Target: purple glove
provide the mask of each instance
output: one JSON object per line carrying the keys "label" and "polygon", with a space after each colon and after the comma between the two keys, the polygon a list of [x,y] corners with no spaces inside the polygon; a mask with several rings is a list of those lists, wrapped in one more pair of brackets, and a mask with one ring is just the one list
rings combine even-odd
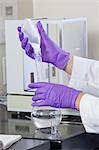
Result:
{"label": "purple glove", "polygon": [[21,47],[24,49],[26,54],[33,59],[34,59],[35,56],[34,51],[34,50],[31,45],[28,41],[28,38],[26,37],[24,37],[24,33],[21,31],[21,27],[18,27],[17,29],[19,33],[19,38],[21,43]]}
{"label": "purple glove", "polygon": [[[57,67],[61,69],[64,69],[67,64],[67,63],[69,59],[70,54],[69,53],[64,51],[55,44],[48,36],[44,30],[40,21],[38,23],[37,21],[37,26],[41,39],[41,43],[40,48],[41,46],[42,61],[44,62],[51,63]],[[27,38],[24,38],[24,35],[22,31],[21,32],[21,27],[18,27],[19,34],[19,38],[22,44],[22,48],[25,49],[26,54],[30,57],[34,59],[34,51],[32,47],[29,43]]]}
{"label": "purple glove", "polygon": [[[78,91],[72,88],[62,85],[47,83],[43,82],[39,82],[37,83],[33,83],[29,84],[29,88],[34,89],[36,88],[37,89],[34,96],[32,98],[33,101],[32,106],[49,106],[59,108],[69,108],[76,109],[75,104],[76,99],[79,94],[82,91]],[[41,100],[43,101],[38,101]]]}

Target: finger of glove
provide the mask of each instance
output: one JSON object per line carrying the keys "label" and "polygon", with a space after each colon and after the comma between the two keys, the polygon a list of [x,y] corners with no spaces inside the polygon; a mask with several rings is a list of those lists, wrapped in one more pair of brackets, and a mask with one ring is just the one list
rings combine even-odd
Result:
{"label": "finger of glove", "polygon": [[22,41],[21,45],[23,49],[25,49],[28,42],[28,38],[26,36]]}
{"label": "finger of glove", "polygon": [[38,94],[44,94],[45,93],[45,89],[43,88],[39,88],[35,91],[35,95]]}
{"label": "finger of glove", "polygon": [[45,101],[42,101],[38,102],[32,103],[32,106],[46,106]]}
{"label": "finger of glove", "polygon": [[33,101],[44,100],[45,100],[45,95],[43,94],[36,94],[38,95],[34,95],[32,98]]}
{"label": "finger of glove", "polygon": [[17,28],[18,32],[21,32],[22,28],[23,27],[19,26]]}
{"label": "finger of glove", "polygon": [[19,32],[19,38],[21,42],[24,38],[24,36],[23,32]]}
{"label": "finger of glove", "polygon": [[22,31],[20,30],[22,29],[19,25],[17,29],[17,30],[19,33],[19,37],[20,41],[22,41],[24,37],[24,35]]}
{"label": "finger of glove", "polygon": [[46,84],[43,82],[35,82],[37,83],[32,83],[27,86],[32,89],[33,88],[39,88],[44,86]]}
{"label": "finger of glove", "polygon": [[30,57],[34,59],[34,50],[30,43],[27,43],[27,44],[25,48],[25,53]]}
{"label": "finger of glove", "polygon": [[46,36],[47,35],[40,21],[38,21],[36,25],[37,25],[38,30],[42,38]]}

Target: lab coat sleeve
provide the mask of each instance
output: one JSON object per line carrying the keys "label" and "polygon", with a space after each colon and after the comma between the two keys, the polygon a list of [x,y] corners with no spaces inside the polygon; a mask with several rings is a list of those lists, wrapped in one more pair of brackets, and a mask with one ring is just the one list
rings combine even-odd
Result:
{"label": "lab coat sleeve", "polygon": [[89,94],[85,94],[82,98],[80,104],[80,113],[83,124],[87,132],[92,133],[99,133],[99,97],[93,96]]}
{"label": "lab coat sleeve", "polygon": [[91,65],[94,61],[94,60],[89,59],[81,57],[75,56],[73,56],[73,65],[72,72],[69,84],[74,88],[81,89],[82,89],[82,88],[84,85],[86,81],[85,82],[86,75]]}
{"label": "lab coat sleeve", "polygon": [[94,60],[80,57],[76,56],[74,56],[73,59],[73,65],[72,72],[70,80],[69,85],[70,86],[77,89],[81,90],[89,94],[94,95],[99,97],[99,61]]}

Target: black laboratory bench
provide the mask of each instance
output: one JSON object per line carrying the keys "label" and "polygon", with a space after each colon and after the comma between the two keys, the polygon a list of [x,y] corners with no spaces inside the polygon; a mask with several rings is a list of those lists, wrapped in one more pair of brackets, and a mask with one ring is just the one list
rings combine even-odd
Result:
{"label": "black laboratory bench", "polygon": [[[8,113],[6,109],[6,106],[2,105],[0,105],[0,133],[3,134],[20,134],[22,135],[22,139],[11,146],[8,150],[53,150],[57,149],[64,150],[72,150],[70,149],[79,150],[98,150],[99,148],[99,134],[90,134],[86,133],[81,122],[81,121],[80,117],[67,116],[63,116],[63,118],[62,122],[58,128],[58,133],[54,135],[50,134],[50,128],[40,130],[36,130],[35,126],[34,126],[32,121],[28,119],[25,118],[23,114],[14,114],[11,112]],[[25,114],[25,116],[29,116],[29,114]]]}

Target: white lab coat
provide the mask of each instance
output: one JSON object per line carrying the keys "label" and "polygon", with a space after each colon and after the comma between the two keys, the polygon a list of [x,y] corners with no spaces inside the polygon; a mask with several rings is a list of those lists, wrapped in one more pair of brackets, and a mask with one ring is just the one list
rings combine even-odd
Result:
{"label": "white lab coat", "polygon": [[80,57],[74,56],[73,63],[73,68],[70,81],[69,84],[71,87],[84,91],[86,94],[82,98],[80,104],[80,113],[82,120],[84,126],[87,132],[95,133],[99,133],[99,61],[88,59]]}

